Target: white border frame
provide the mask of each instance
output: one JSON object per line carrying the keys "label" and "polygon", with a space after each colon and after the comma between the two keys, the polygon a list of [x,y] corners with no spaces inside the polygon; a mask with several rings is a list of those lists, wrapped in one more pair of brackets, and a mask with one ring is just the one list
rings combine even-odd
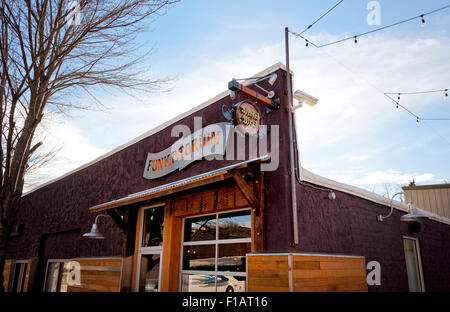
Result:
{"label": "white border frame", "polygon": [[[242,209],[237,209],[222,211],[208,213],[202,214],[198,214],[191,216],[185,217],[182,219],[182,223],[180,257],[179,284],[178,291],[182,293],[182,278],[183,274],[194,275],[202,274],[207,275],[242,276],[246,277],[245,284],[245,291],[247,291],[247,261],[246,264],[246,271],[244,272],[217,271],[218,259],[218,248],[216,248],[216,245],[236,243],[252,243],[252,237],[247,238],[229,239],[225,239],[219,240],[219,234],[218,225],[219,215],[224,214],[243,211],[250,211],[250,217],[252,216],[252,212],[251,208],[240,208]],[[183,270],[183,254],[184,246],[199,246],[202,245],[215,245],[215,270],[211,271]],[[216,240],[195,241],[191,242],[184,242],[185,226],[185,220],[195,218],[207,216],[211,216],[216,215]],[[215,277],[214,292],[217,292],[217,280]],[[252,228],[252,222],[249,227]],[[247,254],[244,256],[247,257]]]}
{"label": "white border frame", "polygon": [[[426,292],[422,265],[422,261],[421,257],[422,257],[419,238],[405,235],[403,235],[402,237],[403,249],[404,247],[404,240],[407,239],[411,240],[414,242],[416,250],[416,256],[419,276],[419,280],[421,285],[421,291],[419,292]],[[405,258],[405,267],[406,265],[406,256],[405,251],[403,251]],[[408,275],[408,279],[409,281],[409,277]]]}
{"label": "white border frame", "polygon": [[[159,204],[148,206],[142,207],[140,213],[140,229],[139,234],[137,255],[138,255],[136,266],[136,275],[134,288],[134,292],[139,292],[140,275],[141,267],[141,257],[144,255],[159,255],[160,257],[159,271],[158,282],[158,292],[160,292],[161,280],[161,276],[163,256],[163,246],[146,247],[142,247],[142,239],[144,228],[144,215],[146,210],[154,208],[158,208],[163,207],[164,209],[164,218],[165,214],[166,205],[162,203],[163,204]],[[163,243],[164,241],[164,232],[163,234]]]}

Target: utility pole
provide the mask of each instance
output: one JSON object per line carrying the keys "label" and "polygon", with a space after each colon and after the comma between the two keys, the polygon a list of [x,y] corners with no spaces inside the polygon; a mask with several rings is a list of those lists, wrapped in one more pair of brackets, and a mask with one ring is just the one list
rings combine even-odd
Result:
{"label": "utility pole", "polygon": [[291,193],[292,216],[293,220],[293,230],[294,240],[291,244],[291,247],[295,247],[299,244],[298,221],[296,191],[295,170],[296,166],[294,165],[293,134],[293,120],[292,122],[293,114],[292,108],[293,106],[292,85],[290,69],[289,56],[289,31],[288,27],[285,27],[285,41],[286,61],[287,81],[288,103],[288,108],[287,106],[288,114],[289,138],[290,162],[290,171]]}

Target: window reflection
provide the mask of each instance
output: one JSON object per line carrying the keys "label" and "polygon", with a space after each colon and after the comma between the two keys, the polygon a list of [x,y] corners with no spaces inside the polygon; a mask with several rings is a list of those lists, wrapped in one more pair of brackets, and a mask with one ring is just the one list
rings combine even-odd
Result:
{"label": "window reflection", "polygon": [[215,267],[215,245],[197,245],[195,246],[185,246],[183,250],[183,270],[191,270],[214,271]]}
{"label": "window reflection", "polygon": [[162,246],[163,238],[164,216],[164,207],[158,207],[154,208],[149,208],[144,211],[144,219],[142,243],[142,247]]}
{"label": "window reflection", "polygon": [[69,270],[70,272],[69,262],[65,262],[60,264],[60,268],[62,271],[60,285],[59,292],[67,292],[68,290],[67,278],[68,276]]}
{"label": "window reflection", "polygon": [[236,244],[223,244],[219,245],[218,271],[246,272],[246,260],[245,255],[251,251],[251,243],[240,243]]}
{"label": "window reflection", "polygon": [[200,275],[191,275],[183,274],[182,279],[182,292],[215,292],[215,275],[198,274]]}
{"label": "window reflection", "polygon": [[159,253],[154,255],[143,255],[141,258],[140,283],[139,281],[139,291],[144,292],[142,291],[149,292],[157,292],[159,289],[159,281],[160,261],[160,257]]}
{"label": "window reflection", "polygon": [[247,211],[240,211],[238,212],[228,213],[219,215],[219,239],[226,239],[247,238],[251,238],[251,214]]}
{"label": "window reflection", "polygon": [[46,286],[46,291],[49,292],[57,292],[58,290],[58,282],[60,263],[56,262],[50,262],[48,266],[48,270]]}
{"label": "window reflection", "polygon": [[245,292],[246,277],[242,276],[222,275],[214,275],[202,274],[194,275],[182,274],[182,292],[215,292],[213,291],[221,292]]}
{"label": "window reflection", "polygon": [[186,219],[185,224],[184,242],[188,242],[193,241],[216,240],[216,215],[211,216],[207,216],[196,218],[192,218]]}

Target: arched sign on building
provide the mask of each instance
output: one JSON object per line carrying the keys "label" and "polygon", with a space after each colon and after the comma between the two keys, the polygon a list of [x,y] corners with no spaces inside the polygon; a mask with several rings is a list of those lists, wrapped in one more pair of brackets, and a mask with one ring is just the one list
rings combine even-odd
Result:
{"label": "arched sign on building", "polygon": [[260,130],[262,123],[262,116],[260,111],[256,104],[247,100],[244,100],[236,105],[234,108],[234,123],[243,133],[251,135],[256,135]]}

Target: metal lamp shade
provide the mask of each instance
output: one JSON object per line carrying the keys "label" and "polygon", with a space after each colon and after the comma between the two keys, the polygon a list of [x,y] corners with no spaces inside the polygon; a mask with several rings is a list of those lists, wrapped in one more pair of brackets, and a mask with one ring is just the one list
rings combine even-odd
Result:
{"label": "metal lamp shade", "polygon": [[400,219],[401,221],[408,222],[413,221],[417,221],[421,219],[425,219],[429,217],[428,216],[424,214],[417,211],[412,211],[412,212],[402,216]]}
{"label": "metal lamp shade", "polygon": [[94,223],[92,226],[91,231],[88,233],[86,233],[82,236],[85,237],[93,239],[104,239],[104,238],[103,234],[98,231],[98,227],[97,223]]}
{"label": "metal lamp shade", "polygon": [[426,214],[422,213],[415,207],[414,202],[413,204],[412,202],[408,204],[409,209],[408,210],[408,214],[404,215],[400,218],[400,220],[406,222],[417,221],[421,219],[427,219],[428,217]]}

